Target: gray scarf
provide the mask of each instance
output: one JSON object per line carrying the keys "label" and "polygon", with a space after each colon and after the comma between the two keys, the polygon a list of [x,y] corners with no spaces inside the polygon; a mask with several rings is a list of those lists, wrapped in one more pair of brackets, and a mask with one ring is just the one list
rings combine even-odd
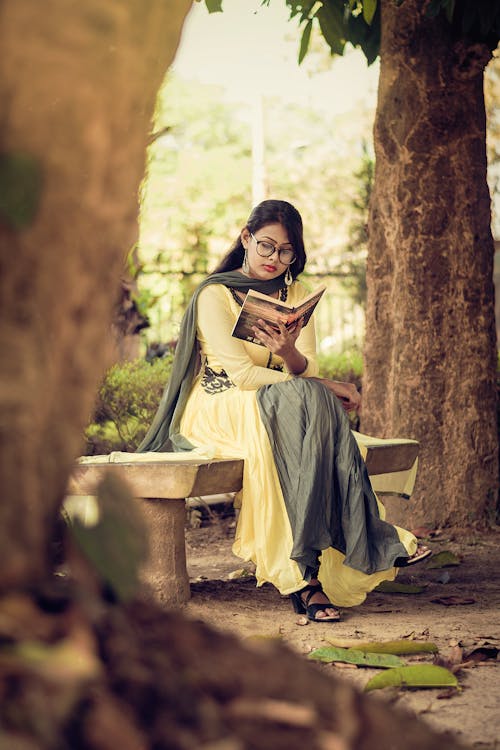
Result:
{"label": "gray scarf", "polygon": [[145,437],[137,449],[137,452],[154,451],[159,452],[176,452],[193,450],[194,446],[178,431],[181,419],[198,365],[198,351],[196,338],[197,322],[197,309],[196,304],[199,293],[209,284],[220,284],[245,292],[251,289],[267,294],[273,294],[285,284],[282,276],[269,280],[261,280],[250,278],[237,271],[230,271],[211,275],[204,280],[195,291],[181,322],[180,331],[170,378],[153,421]]}

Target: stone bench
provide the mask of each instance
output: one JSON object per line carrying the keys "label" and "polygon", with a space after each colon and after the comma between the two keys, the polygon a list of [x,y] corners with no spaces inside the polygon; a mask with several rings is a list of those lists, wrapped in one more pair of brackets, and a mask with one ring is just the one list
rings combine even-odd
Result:
{"label": "stone bench", "polygon": [[[119,454],[119,462],[106,461],[109,457],[90,457],[75,466],[68,487],[68,495],[87,496],[96,494],[96,489],[106,472],[112,472],[127,483],[132,493],[138,500],[149,538],[150,552],[148,561],[141,570],[141,578],[147,585],[158,602],[165,606],[177,606],[189,600],[190,593],[186,562],[185,544],[186,498],[236,492],[242,488],[244,460],[230,459],[187,458],[185,453],[179,461],[179,454],[157,454],[148,460],[140,459],[141,454]],[[391,441],[369,439],[373,442],[361,448],[371,477],[382,477],[390,472],[405,472],[415,464],[418,452],[418,442],[409,440]],[[376,490],[376,481],[372,480]]]}

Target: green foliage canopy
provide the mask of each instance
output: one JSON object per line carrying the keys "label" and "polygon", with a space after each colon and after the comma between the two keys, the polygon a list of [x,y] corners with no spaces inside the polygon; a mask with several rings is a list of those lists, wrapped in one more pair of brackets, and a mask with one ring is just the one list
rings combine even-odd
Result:
{"label": "green foliage canopy", "polygon": [[[333,55],[343,55],[347,42],[363,50],[369,65],[378,57],[380,46],[380,0],[284,0],[290,11],[290,18],[296,18],[302,31],[299,53],[299,64],[308,52],[313,26],[318,26]],[[465,39],[469,42],[486,44],[491,51],[496,48],[500,38],[500,4],[495,0],[430,0],[425,13],[429,19],[444,16],[452,26],[453,33],[457,39]],[[208,12],[222,12],[222,0],[205,0]],[[405,0],[393,0],[395,5],[402,5]],[[272,0],[262,0],[262,5],[269,5]]]}

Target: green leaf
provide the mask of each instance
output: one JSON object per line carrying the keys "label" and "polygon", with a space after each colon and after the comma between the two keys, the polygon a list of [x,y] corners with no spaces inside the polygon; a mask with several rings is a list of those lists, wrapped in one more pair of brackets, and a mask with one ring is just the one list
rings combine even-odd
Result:
{"label": "green leaf", "polygon": [[375,14],[370,26],[365,21],[362,14],[356,16],[350,15],[347,22],[347,39],[354,45],[360,47],[365,55],[368,64],[371,65],[378,56],[380,48],[380,11],[379,4],[377,4]]}
{"label": "green leaf", "polygon": [[388,687],[430,688],[457,687],[458,683],[456,676],[444,667],[428,664],[418,664],[390,669],[381,674],[377,674],[368,681],[364,689],[366,691]]}
{"label": "green leaf", "polygon": [[455,0],[448,0],[447,5],[446,3],[445,9],[446,17],[449,23],[452,23],[455,7]]}
{"label": "green leaf", "polygon": [[37,160],[29,154],[23,153],[6,153],[0,155],[0,220],[4,221],[14,229],[19,230],[29,226],[33,221],[37,211],[42,187],[42,175],[40,166]]}
{"label": "green leaf", "polygon": [[[298,0],[286,0],[286,5],[288,6],[290,13],[290,19],[295,17],[300,14],[300,23],[301,23],[309,19],[313,8],[316,4],[317,0],[303,0],[299,2]],[[261,4],[269,6],[271,0],[262,0]]]}
{"label": "green leaf", "polygon": [[300,65],[308,51],[311,36],[312,28],[312,19],[309,19],[305,27],[302,35],[299,53],[298,60],[299,65]]}
{"label": "green leaf", "polygon": [[426,9],[425,14],[428,18],[434,18],[438,16],[446,0],[430,0],[430,1]]}
{"label": "green leaf", "polygon": [[426,567],[429,569],[437,569],[450,566],[456,566],[460,565],[460,560],[454,553],[450,551],[444,550],[432,556],[432,558],[428,562]]}
{"label": "green leaf", "polygon": [[328,638],[327,641],[333,646],[379,654],[390,654],[399,655],[423,653],[438,653],[438,647],[433,643],[426,641],[418,641],[405,639],[390,641],[374,641],[365,642],[354,639],[334,639]]}
{"label": "green leaf", "polygon": [[70,528],[83,554],[92,565],[103,581],[107,583],[119,599],[124,601],[133,597],[138,587],[140,566],[146,560],[148,552],[148,542],[143,520],[137,505],[137,500],[133,498],[127,486],[110,473],[99,484],[97,497],[100,514],[99,520],[95,526],[87,527],[78,520],[71,522]]}
{"label": "green leaf", "polygon": [[344,24],[343,14],[339,7],[330,4],[322,5],[318,10],[316,16],[318,19],[322,33],[331,50],[331,54],[337,54],[342,55],[345,47],[347,30]]}
{"label": "green leaf", "polygon": [[205,0],[205,3],[209,13],[223,12],[222,4],[222,0]]}
{"label": "green leaf", "polygon": [[341,662],[353,664],[363,667],[387,668],[395,668],[404,665],[404,662],[396,656],[391,654],[387,654],[364,652],[362,650],[333,647],[326,647],[317,649],[309,654],[310,659],[327,663],[336,662]]}
{"label": "green leaf", "polygon": [[363,18],[369,26],[372,22],[377,6],[377,0],[363,0]]}
{"label": "green leaf", "polygon": [[375,592],[384,593],[414,594],[422,593],[425,589],[425,586],[412,584],[405,584],[393,581],[382,581],[374,590]]}

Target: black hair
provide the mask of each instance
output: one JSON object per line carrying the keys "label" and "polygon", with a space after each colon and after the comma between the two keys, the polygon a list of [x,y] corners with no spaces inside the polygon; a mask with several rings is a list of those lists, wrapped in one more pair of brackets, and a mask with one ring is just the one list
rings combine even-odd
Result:
{"label": "black hair", "polygon": [[[303,271],[306,261],[306,255],[303,237],[303,225],[301,215],[294,206],[288,202],[281,200],[269,199],[261,202],[253,209],[245,227],[253,234],[264,226],[275,223],[281,224],[287,232],[288,238],[293,247],[296,257],[295,261],[289,266],[291,274],[294,279]],[[241,268],[245,253],[240,234],[238,237],[213,273],[229,271]]]}

